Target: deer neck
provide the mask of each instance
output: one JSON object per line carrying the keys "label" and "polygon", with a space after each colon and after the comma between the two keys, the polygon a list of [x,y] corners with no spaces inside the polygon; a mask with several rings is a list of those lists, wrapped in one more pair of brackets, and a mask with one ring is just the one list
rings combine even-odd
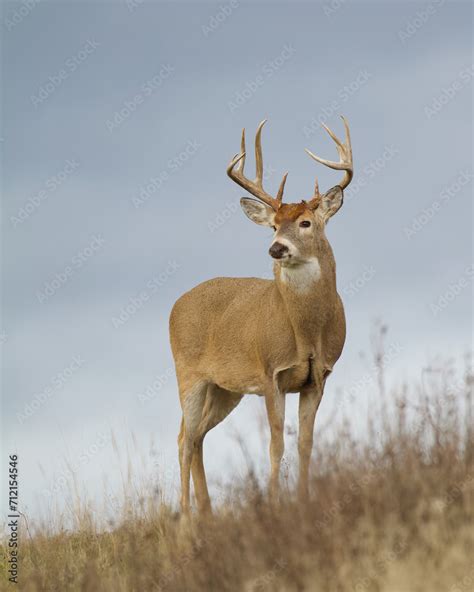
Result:
{"label": "deer neck", "polygon": [[305,356],[308,352],[315,355],[318,346],[318,342],[321,331],[334,314],[337,298],[335,266],[335,261],[329,244],[326,252],[302,264],[294,266],[285,266],[277,262],[274,266],[275,285],[281,297],[286,311],[294,331],[298,348]]}

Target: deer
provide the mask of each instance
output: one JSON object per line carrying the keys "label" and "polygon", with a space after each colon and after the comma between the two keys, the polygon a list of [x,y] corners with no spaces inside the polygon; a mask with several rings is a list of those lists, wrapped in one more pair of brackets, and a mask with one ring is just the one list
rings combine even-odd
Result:
{"label": "deer", "polygon": [[273,279],[218,277],[204,282],[182,295],[173,306],[170,316],[170,342],[175,365],[182,416],[178,441],[181,487],[180,509],[185,516],[190,513],[190,481],[192,476],[198,513],[212,512],[203,461],[203,444],[206,434],[226,418],[247,393],[263,396],[270,430],[270,474],[268,490],[270,499],[278,499],[280,492],[280,467],[284,451],[285,398],[287,393],[299,393],[298,412],[298,468],[297,495],[306,500],[309,494],[309,471],[316,414],[321,402],[326,381],[342,352],[347,332],[343,304],[337,291],[335,258],[325,233],[326,222],[342,207],[344,190],[354,177],[349,122],[341,115],[345,129],[344,143],[324,124],[325,129],[336,145],[340,161],[326,160],[305,149],[312,159],[332,169],[344,172],[341,181],[324,194],[320,194],[317,177],[312,198],[295,203],[283,203],[283,194],[288,172],[284,175],[275,198],[264,190],[261,136],[266,119],[259,124],[255,139],[256,179],[250,181],[244,174],[246,153],[245,128],[242,132],[240,152],[232,159],[227,169],[228,177],[257,199],[241,197],[241,209],[253,223],[272,228],[274,235],[268,252],[273,260]]}

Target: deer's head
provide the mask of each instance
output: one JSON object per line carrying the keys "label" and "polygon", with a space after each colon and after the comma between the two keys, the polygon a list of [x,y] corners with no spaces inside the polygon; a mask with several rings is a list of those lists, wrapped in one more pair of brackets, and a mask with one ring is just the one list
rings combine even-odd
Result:
{"label": "deer's head", "polygon": [[269,195],[263,188],[263,163],[261,141],[261,133],[265,120],[261,122],[257,130],[255,141],[256,167],[256,178],[253,182],[244,176],[245,155],[245,129],[242,133],[241,152],[233,158],[227,169],[228,176],[258,199],[241,198],[241,206],[247,216],[255,223],[273,228],[275,233],[269,251],[270,255],[283,266],[296,266],[313,261],[327,244],[324,231],[326,223],[340,208],[343,202],[343,190],[349,185],[353,175],[352,154],[349,128],[346,120],[342,117],[344,123],[346,136],[343,144],[328,127],[323,126],[336,144],[340,158],[339,162],[328,161],[317,156],[308,150],[308,154],[317,161],[333,169],[345,171],[340,183],[321,195],[316,181],[313,196],[298,203],[283,203],[283,193],[288,172],[283,177],[276,198]]}

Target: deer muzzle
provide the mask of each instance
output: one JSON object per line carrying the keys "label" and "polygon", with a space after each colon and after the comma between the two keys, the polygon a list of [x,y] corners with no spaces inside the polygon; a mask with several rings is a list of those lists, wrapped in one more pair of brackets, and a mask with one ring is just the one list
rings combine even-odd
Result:
{"label": "deer muzzle", "polygon": [[285,245],[277,241],[270,246],[269,253],[273,259],[281,259],[287,255],[289,251],[289,247]]}

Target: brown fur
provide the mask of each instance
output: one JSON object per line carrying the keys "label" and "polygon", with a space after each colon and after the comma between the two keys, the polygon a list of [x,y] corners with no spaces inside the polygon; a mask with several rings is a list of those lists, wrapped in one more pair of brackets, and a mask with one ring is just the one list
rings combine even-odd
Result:
{"label": "brown fur", "polygon": [[[176,367],[183,418],[179,440],[182,486],[182,509],[189,511],[189,471],[191,467],[198,505],[203,510],[210,508],[202,456],[202,445],[205,434],[226,417],[247,392],[264,396],[271,430],[271,470],[270,491],[274,495],[278,492],[279,471],[283,448],[284,402],[286,393],[300,392],[299,420],[300,424],[299,437],[300,468],[299,489],[302,495],[306,495],[315,415],[322,397],[325,380],[342,352],[345,336],[345,322],[343,306],[336,289],[335,263],[332,250],[324,234],[324,211],[310,211],[304,203],[283,205],[275,216],[275,224],[279,225],[274,240],[286,238],[296,245],[302,262],[316,260],[321,271],[309,290],[300,291],[285,281],[284,273],[294,273],[278,260],[275,264],[275,281],[252,278],[216,278],[203,283],[186,293],[176,302],[170,317],[170,339]],[[300,219],[312,219],[312,228],[302,230],[299,225]]]}
{"label": "brown fur", "polygon": [[306,150],[311,157],[328,167],[344,171],[344,176],[338,185],[321,195],[316,180],[313,198],[307,202],[282,204],[283,194],[288,172],[284,175],[276,196],[272,196],[263,189],[263,165],[261,134],[265,120],[258,126],[255,139],[256,177],[252,182],[244,174],[246,151],[244,130],[241,141],[241,152],[233,158],[227,168],[228,176],[257,199],[241,198],[241,207],[255,224],[273,227],[275,234],[269,253],[276,260],[274,282],[250,278],[218,278],[197,286],[177,301],[170,316],[170,337],[177,373],[183,417],[179,440],[179,450],[182,488],[181,505],[184,512],[189,510],[190,470],[192,474],[199,508],[210,508],[202,455],[204,435],[227,416],[246,392],[264,395],[271,434],[270,454],[271,460],[270,493],[274,496],[278,492],[280,464],[284,449],[283,434],[286,392],[299,392],[299,492],[306,497],[315,415],[322,397],[325,381],[342,351],[345,338],[345,321],[342,301],[337,293],[334,256],[324,233],[325,222],[343,206],[343,191],[353,177],[352,152],[348,122],[343,118],[346,135],[344,144],[325,126],[327,131],[336,144],[340,159],[338,163],[323,159]]}
{"label": "brown fur", "polygon": [[280,224],[285,220],[294,221],[298,218],[305,213],[311,213],[311,211],[307,206],[306,202],[302,201],[301,203],[295,203],[287,204],[283,203],[276,213],[275,218],[275,223]]}

